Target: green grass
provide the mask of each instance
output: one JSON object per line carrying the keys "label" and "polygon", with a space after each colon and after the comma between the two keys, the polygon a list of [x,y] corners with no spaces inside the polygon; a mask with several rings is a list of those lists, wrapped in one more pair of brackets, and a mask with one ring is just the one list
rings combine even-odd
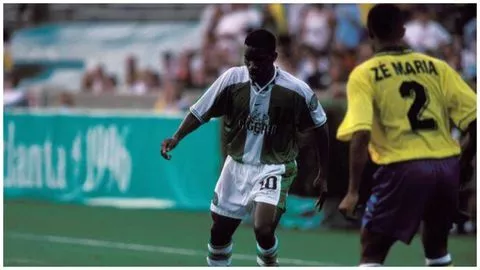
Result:
{"label": "green grass", "polygon": [[[46,203],[37,201],[11,201],[4,202],[4,265],[9,266],[19,265],[27,266],[205,266],[206,249],[211,221],[208,213],[149,210],[126,210],[111,208]],[[321,264],[330,265],[353,266],[359,262],[359,239],[358,232],[317,230],[311,231],[300,231],[279,229],[280,248],[279,255],[280,261],[287,259],[283,265]],[[234,237],[234,266],[255,266],[255,242],[252,229],[247,225],[242,225]],[[392,266],[423,266],[424,260],[419,240],[417,237],[410,246],[395,244],[385,264]],[[456,266],[476,266],[476,238],[471,236],[461,237],[455,236],[450,239],[450,249]]]}

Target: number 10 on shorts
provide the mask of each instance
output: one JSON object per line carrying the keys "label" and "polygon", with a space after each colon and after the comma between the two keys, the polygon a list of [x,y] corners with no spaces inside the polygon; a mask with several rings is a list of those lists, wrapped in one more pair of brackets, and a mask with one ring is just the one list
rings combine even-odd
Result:
{"label": "number 10 on shorts", "polygon": [[260,190],[267,189],[272,190],[276,190],[277,188],[277,182],[278,178],[274,176],[270,176],[265,179],[263,179],[260,183],[261,187]]}

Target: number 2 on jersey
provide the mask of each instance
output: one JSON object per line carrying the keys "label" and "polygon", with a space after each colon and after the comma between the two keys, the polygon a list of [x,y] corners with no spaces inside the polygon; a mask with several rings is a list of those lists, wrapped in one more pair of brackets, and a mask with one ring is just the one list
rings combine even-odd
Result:
{"label": "number 2 on jersey", "polygon": [[432,118],[426,118],[422,119],[422,113],[426,108],[428,104],[428,98],[426,94],[425,87],[419,83],[415,81],[404,81],[401,85],[399,90],[401,95],[404,99],[414,97],[414,100],[408,112],[408,117],[412,131],[429,130],[437,130],[437,125],[436,121]]}

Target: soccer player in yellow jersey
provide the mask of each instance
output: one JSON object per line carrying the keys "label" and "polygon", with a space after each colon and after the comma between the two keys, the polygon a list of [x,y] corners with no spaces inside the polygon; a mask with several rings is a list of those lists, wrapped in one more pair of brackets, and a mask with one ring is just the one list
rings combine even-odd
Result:
{"label": "soccer player in yellow jersey", "polygon": [[[337,138],[342,141],[350,141],[350,172],[348,192],[338,209],[347,216],[352,216],[357,203],[361,176],[369,153],[372,160],[381,167],[375,173],[372,191],[362,220],[361,241],[361,266],[382,266],[391,246],[398,240],[409,244],[423,220],[422,239],[427,266],[451,266],[452,260],[447,248],[448,236],[457,207],[461,173],[466,172],[476,151],[476,95],[454,70],[443,61],[405,48],[402,41],[405,31],[401,10],[393,4],[378,4],[368,14],[367,25],[376,55],[354,69],[350,75],[347,85],[348,110],[337,132]],[[450,134],[451,122],[471,137],[463,152]]]}

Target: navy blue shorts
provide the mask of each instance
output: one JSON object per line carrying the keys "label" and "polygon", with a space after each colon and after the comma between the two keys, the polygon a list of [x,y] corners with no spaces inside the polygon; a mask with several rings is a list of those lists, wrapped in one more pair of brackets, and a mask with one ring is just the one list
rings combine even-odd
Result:
{"label": "navy blue shorts", "polygon": [[391,236],[405,243],[409,244],[418,230],[421,221],[424,221],[424,226],[433,226],[437,229],[445,230],[447,234],[452,225],[458,202],[459,178],[459,157],[452,157],[443,159],[414,160],[381,166],[374,174],[372,193],[367,203],[365,213],[362,220],[362,227],[372,232],[377,232]]}

